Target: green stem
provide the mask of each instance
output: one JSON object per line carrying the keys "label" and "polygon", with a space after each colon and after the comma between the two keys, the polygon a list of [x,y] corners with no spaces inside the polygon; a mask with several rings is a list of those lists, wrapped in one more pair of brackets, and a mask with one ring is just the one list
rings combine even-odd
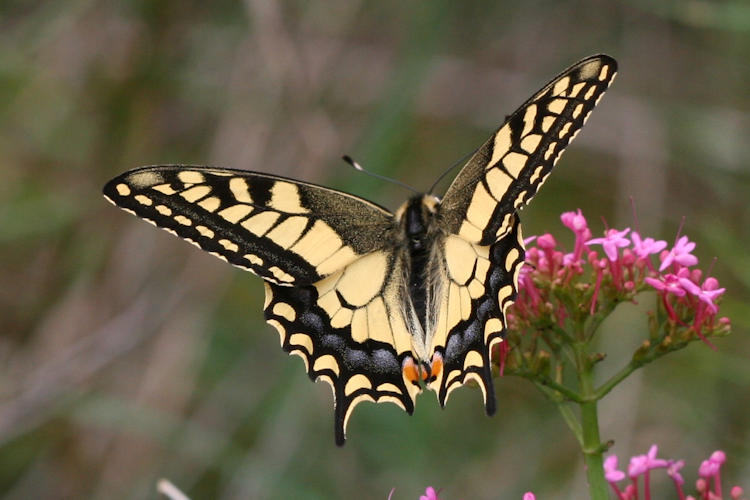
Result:
{"label": "green stem", "polygon": [[583,447],[583,437],[581,425],[572,409],[567,404],[563,403],[557,403],[557,407],[564,420],[578,441],[580,446]]}
{"label": "green stem", "polygon": [[604,476],[603,463],[603,451],[604,447],[601,442],[598,425],[597,402],[594,401],[581,404],[581,423],[583,434],[583,446],[584,460],[590,495],[591,500],[607,500],[608,496],[607,484]]}
{"label": "green stem", "polygon": [[637,369],[641,365],[631,361],[610,378],[595,391],[594,395],[594,399],[598,400],[603,398],[607,394],[617,385]]}
{"label": "green stem", "polygon": [[581,416],[581,425],[583,442],[582,447],[586,472],[591,500],[608,500],[608,491],[603,468],[603,453],[604,447],[601,442],[598,423],[597,401],[595,395],[593,376],[593,366],[589,359],[585,342],[573,344],[576,355],[576,364],[581,395],[585,401],[580,404]]}
{"label": "green stem", "polygon": [[614,310],[621,301],[608,301],[607,303],[602,305],[601,310],[593,316],[589,317],[585,324],[583,331],[584,339],[587,341],[591,341],[598,330],[599,327],[604,321]]}
{"label": "green stem", "polygon": [[557,397],[551,397],[549,394],[548,397],[557,403],[560,399],[559,396],[561,396],[568,400],[579,404],[584,401],[581,395],[548,377],[547,375],[535,374],[522,375],[536,384],[540,388],[545,387],[557,393]]}

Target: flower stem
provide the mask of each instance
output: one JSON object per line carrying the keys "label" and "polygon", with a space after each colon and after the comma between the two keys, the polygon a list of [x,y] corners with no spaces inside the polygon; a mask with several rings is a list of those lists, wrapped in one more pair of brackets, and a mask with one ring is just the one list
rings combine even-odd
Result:
{"label": "flower stem", "polygon": [[[541,391],[550,399],[556,402],[563,398],[564,398],[572,402],[579,403],[583,402],[581,395],[574,391],[544,375],[533,374],[526,377],[533,381]],[[551,395],[543,389],[550,389],[558,394]]]}
{"label": "flower stem", "polygon": [[563,403],[558,403],[557,407],[567,425],[573,433],[579,443],[580,446],[583,447],[583,437],[582,432],[581,425],[577,418],[575,414],[567,404]]}
{"label": "flower stem", "polygon": [[597,402],[588,402],[581,405],[581,421],[583,433],[583,446],[584,460],[590,495],[591,500],[606,500],[608,496],[607,484],[604,477],[602,447],[599,434],[597,407]]}
{"label": "flower stem", "polygon": [[597,400],[602,398],[608,394],[611,390],[636,370],[641,365],[631,361],[621,369],[595,391],[594,396]]}
{"label": "flower stem", "polygon": [[593,365],[589,359],[585,342],[578,342],[574,345],[580,392],[584,402],[580,404],[581,418],[581,424],[583,443],[582,449],[591,500],[608,500],[608,487],[604,476],[603,461],[603,448],[599,431],[597,401],[595,397],[593,374]]}

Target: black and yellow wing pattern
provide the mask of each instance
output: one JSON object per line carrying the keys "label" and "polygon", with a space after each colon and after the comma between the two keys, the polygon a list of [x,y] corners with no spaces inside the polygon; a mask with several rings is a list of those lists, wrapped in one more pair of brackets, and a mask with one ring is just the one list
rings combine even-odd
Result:
{"label": "black and yellow wing pattern", "polygon": [[444,311],[434,330],[430,351],[442,353],[444,370],[430,385],[443,405],[451,391],[468,379],[475,379],[482,389],[488,414],[496,411],[489,361],[492,346],[503,339],[505,311],[515,300],[518,274],[524,258],[523,240],[517,212],[536,194],[565,148],[577,134],[615,77],[617,65],[614,59],[605,55],[595,55],[582,60],[565,70],[524,103],[473,155],[449,187],[440,205],[441,224],[449,236],[443,241],[444,265],[435,270],[443,276],[438,282],[449,284],[448,290],[436,296],[432,309]]}
{"label": "black and yellow wing pattern", "polygon": [[496,407],[490,367],[490,351],[503,337],[505,311],[515,298],[518,272],[525,256],[517,211],[534,196],[565,147],[576,134],[616,74],[616,61],[601,54],[577,62],[534,95],[474,154],[455,179],[442,200],[429,194],[409,199],[395,214],[365,199],[317,185],[263,173],[198,166],[172,165],[144,167],[119,175],[104,186],[104,196],[114,204],[236,266],[260,276],[265,281],[265,318],[279,333],[283,350],[301,357],[311,379],[328,381],[334,393],[336,443],[343,444],[350,413],[361,401],[392,402],[412,414],[417,394],[425,387],[435,390],[443,406],[452,390],[474,379],[482,390],[488,414]]}
{"label": "black and yellow wing pattern", "polygon": [[151,166],[130,171],[110,181],[104,188],[104,195],[116,205],[192,243],[227,262],[258,275],[265,281],[266,301],[264,308],[267,321],[279,331],[283,350],[303,357],[310,378],[325,380],[331,384],[335,397],[337,442],[343,443],[345,425],[354,406],[362,400],[391,401],[412,413],[417,389],[403,380],[400,360],[412,349],[403,311],[400,282],[389,278],[402,272],[402,262],[396,254],[396,229],[392,213],[368,201],[337,191],[276,176],[237,170],[183,166]]}

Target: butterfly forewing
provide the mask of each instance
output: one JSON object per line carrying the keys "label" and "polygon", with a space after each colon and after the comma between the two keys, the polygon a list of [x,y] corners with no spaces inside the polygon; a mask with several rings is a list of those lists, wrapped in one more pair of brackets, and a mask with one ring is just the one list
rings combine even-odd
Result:
{"label": "butterfly forewing", "polygon": [[271,175],[237,170],[187,166],[153,166],[130,171],[110,181],[104,188],[104,194],[110,201],[144,219],[197,245],[202,249],[234,265],[254,273],[267,281],[288,286],[314,283],[389,242],[393,228],[392,215],[386,210],[372,203],[354,196],[318,186]]}
{"label": "butterfly forewing", "polygon": [[597,55],[585,59],[568,68],[533,96],[507,119],[504,125],[478,149],[447,190],[441,205],[441,214],[448,230],[469,241],[488,245],[496,241],[509,230],[514,212],[530,201],[545,180],[564,149],[581,129],[589,115],[614,78],[617,66],[613,59],[604,55]]}

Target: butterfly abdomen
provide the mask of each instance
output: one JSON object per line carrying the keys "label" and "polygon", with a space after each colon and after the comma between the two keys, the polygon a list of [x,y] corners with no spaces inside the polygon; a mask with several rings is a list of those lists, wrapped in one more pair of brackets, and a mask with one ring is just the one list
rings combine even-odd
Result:
{"label": "butterfly abdomen", "polygon": [[428,308],[427,301],[429,281],[428,268],[436,236],[434,229],[434,218],[437,201],[433,196],[427,195],[415,196],[407,201],[396,214],[402,230],[407,265],[405,266],[409,297],[423,332],[427,332],[427,322]]}

